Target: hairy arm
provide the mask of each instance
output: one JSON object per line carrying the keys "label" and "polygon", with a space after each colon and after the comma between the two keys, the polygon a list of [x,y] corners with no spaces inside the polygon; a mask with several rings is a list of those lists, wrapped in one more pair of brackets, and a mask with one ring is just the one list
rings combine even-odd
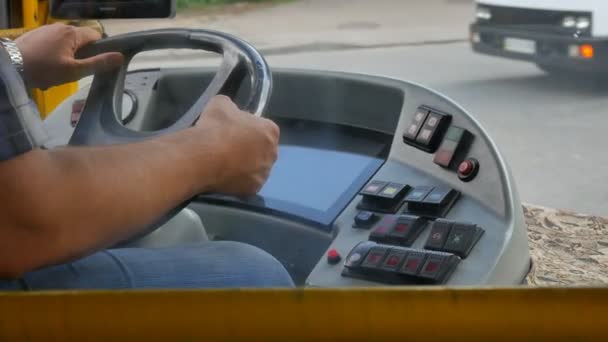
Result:
{"label": "hairy arm", "polygon": [[43,266],[64,262],[93,252],[135,235],[175,206],[200,192],[215,191],[237,194],[251,194],[257,192],[264,183],[277,156],[278,128],[270,120],[256,118],[238,110],[230,100],[219,96],[209,106],[196,126],[174,134],[139,143],[101,147],[65,148],[54,150],[37,149],[0,163],[0,201],[5,204],[0,207],[0,278],[14,278],[26,272]]}

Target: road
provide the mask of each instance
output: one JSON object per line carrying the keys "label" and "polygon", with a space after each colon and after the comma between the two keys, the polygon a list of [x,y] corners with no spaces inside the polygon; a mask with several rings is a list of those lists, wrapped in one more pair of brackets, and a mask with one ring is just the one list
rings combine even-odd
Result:
{"label": "road", "polygon": [[[477,55],[471,52],[467,43],[448,43],[387,48],[289,54],[269,56],[270,65],[276,67],[292,67],[360,72],[395,77],[413,81],[435,89],[457,101],[477,117],[497,143],[512,169],[522,200],[529,203],[574,210],[580,212],[608,216],[608,144],[608,135],[604,132],[608,126],[608,85],[589,82],[559,79],[545,75],[530,64]],[[156,65],[167,66],[178,65],[182,66],[209,65],[210,59],[191,59],[172,62],[154,62],[140,63],[137,67]]]}

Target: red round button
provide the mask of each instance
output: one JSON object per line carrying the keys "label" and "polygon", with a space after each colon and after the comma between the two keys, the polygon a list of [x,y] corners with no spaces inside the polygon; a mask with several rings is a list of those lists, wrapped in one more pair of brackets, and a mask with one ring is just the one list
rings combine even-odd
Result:
{"label": "red round button", "polygon": [[341,257],[339,253],[336,249],[332,249],[327,252],[327,260],[329,264],[336,264],[340,262],[342,258]]}
{"label": "red round button", "polygon": [[475,166],[472,161],[468,160],[464,160],[466,161],[461,162],[458,168],[458,171],[461,175],[466,176],[467,176],[472,173],[475,167]]}

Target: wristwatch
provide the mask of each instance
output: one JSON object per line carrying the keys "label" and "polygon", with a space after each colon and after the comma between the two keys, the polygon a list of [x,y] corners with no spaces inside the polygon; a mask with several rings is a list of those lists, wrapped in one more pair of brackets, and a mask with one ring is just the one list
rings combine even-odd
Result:
{"label": "wristwatch", "polygon": [[24,68],[24,62],[23,57],[16,43],[11,40],[7,38],[0,38],[0,44],[8,53],[13,65],[18,71],[21,76],[23,76]]}

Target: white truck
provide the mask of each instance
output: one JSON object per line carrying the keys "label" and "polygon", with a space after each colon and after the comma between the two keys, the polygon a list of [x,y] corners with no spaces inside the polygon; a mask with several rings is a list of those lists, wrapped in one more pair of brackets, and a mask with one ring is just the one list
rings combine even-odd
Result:
{"label": "white truck", "polygon": [[470,39],[474,51],[484,54],[534,62],[543,70],[551,73],[575,75],[608,76],[608,0],[476,0],[475,20],[470,27]]}

